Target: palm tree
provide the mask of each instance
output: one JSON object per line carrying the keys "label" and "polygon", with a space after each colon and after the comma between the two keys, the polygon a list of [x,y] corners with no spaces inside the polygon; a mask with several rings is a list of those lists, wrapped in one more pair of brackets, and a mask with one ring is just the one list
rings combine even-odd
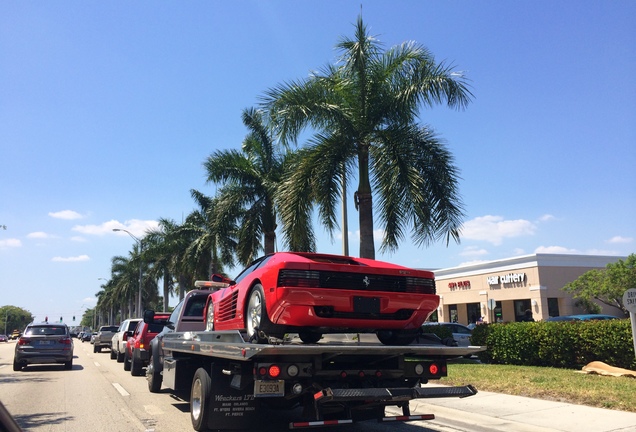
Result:
{"label": "palm tree", "polygon": [[149,277],[155,280],[162,280],[163,290],[163,311],[169,311],[169,300],[170,296],[174,291],[175,286],[174,279],[175,243],[170,241],[173,237],[179,226],[173,221],[165,218],[160,218],[158,222],[158,228],[149,230],[144,240],[145,244],[144,259],[152,263],[152,267],[149,273]]}
{"label": "palm tree", "polygon": [[337,226],[336,205],[344,188],[357,167],[358,186],[354,196],[359,215],[360,241],[360,257],[375,258],[373,204],[373,192],[380,198],[378,207],[385,234],[381,248],[394,252],[409,228],[416,244],[427,244],[442,237],[459,241],[459,230],[463,216],[461,200],[458,194],[458,179],[452,156],[431,130],[416,123],[420,107],[446,102],[449,107],[464,108],[472,97],[462,73],[453,73],[450,66],[443,63],[436,64],[432,55],[427,49],[414,43],[405,43],[383,52],[378,41],[369,35],[366,27],[359,16],[353,39],[345,38],[336,46],[343,53],[339,64],[327,67],[304,80],[281,85],[266,92],[263,102],[283,142],[295,141],[305,126],[317,131],[306,147],[293,173],[287,177],[281,190],[285,197],[279,210],[281,219],[286,226],[311,218],[313,203],[318,203],[320,221],[332,232]]}
{"label": "palm tree", "polygon": [[[273,140],[264,122],[262,113],[254,109],[245,109],[242,114],[243,122],[250,132],[242,143],[242,151],[231,150],[217,151],[207,158],[204,165],[208,175],[207,181],[223,185],[216,199],[218,205],[215,213],[224,221],[238,220],[237,253],[239,262],[245,265],[253,261],[261,250],[266,254],[274,252],[276,247],[277,216],[275,198],[275,194],[292,154],[287,152],[281,154],[276,152]],[[311,242],[307,241],[303,244],[288,240],[290,248],[313,248]]]}
{"label": "palm tree", "polygon": [[229,208],[220,204],[218,198],[211,198],[196,190],[191,190],[191,195],[200,208],[189,214],[182,228],[192,240],[186,251],[187,262],[191,263],[194,267],[192,273],[201,274],[207,278],[212,274],[216,273],[220,274],[224,272],[225,266],[234,266],[234,255],[237,249],[237,243],[235,239],[237,232],[235,221],[235,210],[225,211]]}

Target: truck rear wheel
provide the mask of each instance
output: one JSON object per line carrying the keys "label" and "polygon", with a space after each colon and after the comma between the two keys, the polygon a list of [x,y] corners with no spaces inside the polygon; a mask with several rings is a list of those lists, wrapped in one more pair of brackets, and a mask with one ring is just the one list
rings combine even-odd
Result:
{"label": "truck rear wheel", "polygon": [[162,377],[161,373],[157,369],[155,363],[155,358],[151,355],[147,369],[146,374],[146,379],[147,377],[149,391],[153,393],[157,393],[160,391],[162,383]]}
{"label": "truck rear wheel", "polygon": [[190,402],[190,409],[192,425],[196,431],[203,431],[208,429],[207,426],[209,413],[208,400],[211,395],[211,380],[210,376],[206,370],[200,367],[195,373],[192,384]]}

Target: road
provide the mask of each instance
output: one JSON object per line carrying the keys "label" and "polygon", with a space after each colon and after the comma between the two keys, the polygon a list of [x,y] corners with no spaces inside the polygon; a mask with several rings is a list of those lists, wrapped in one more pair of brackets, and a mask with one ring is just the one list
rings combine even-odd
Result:
{"label": "road", "polygon": [[[123,370],[123,364],[110,359],[107,349],[100,353],[93,353],[93,347],[90,343],[77,340],[74,345],[74,361],[72,370],[64,370],[63,366],[51,365],[30,366],[19,372],[13,372],[12,365],[15,341],[0,344],[0,400],[24,430],[55,432],[77,432],[89,430],[93,432],[168,431],[183,431],[192,430],[188,402],[169,393],[166,389],[157,394],[149,393],[145,377],[134,377]],[[329,432],[342,431],[363,432],[472,432],[483,429],[473,424],[458,424],[457,419],[438,417],[434,420],[394,424],[382,424],[371,421],[338,428],[324,428],[319,430]],[[285,431],[294,413],[265,412],[266,423],[271,430]],[[388,413],[395,415],[402,414],[397,410],[389,409]]]}

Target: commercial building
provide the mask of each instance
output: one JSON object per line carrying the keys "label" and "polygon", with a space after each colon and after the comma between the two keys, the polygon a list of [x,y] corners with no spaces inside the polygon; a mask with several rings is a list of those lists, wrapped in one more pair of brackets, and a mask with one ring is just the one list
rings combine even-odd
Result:
{"label": "commercial building", "polygon": [[[440,296],[440,305],[437,312],[437,320],[456,322],[467,324],[481,319],[485,322],[505,322],[524,321],[530,309],[533,320],[541,320],[553,316],[577,314],[586,312],[576,306],[576,302],[569,293],[561,290],[566,284],[573,281],[589,270],[605,268],[607,264],[616,262],[627,257],[559,254],[533,254],[499,260],[473,264],[452,268],[435,270],[437,292]],[[616,311],[599,303],[603,308],[603,313],[616,315]]]}

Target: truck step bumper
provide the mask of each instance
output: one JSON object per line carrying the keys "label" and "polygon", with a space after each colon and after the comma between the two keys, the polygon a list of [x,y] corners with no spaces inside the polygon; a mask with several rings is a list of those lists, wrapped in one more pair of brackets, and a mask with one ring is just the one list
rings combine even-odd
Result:
{"label": "truck step bumper", "polygon": [[409,401],[413,399],[430,398],[456,397],[461,398],[475,395],[477,391],[471,384],[466,386],[451,387],[399,388],[378,388],[356,389],[334,389],[328,388],[314,394],[314,399],[317,404],[342,401],[365,401],[388,402],[398,402]]}

